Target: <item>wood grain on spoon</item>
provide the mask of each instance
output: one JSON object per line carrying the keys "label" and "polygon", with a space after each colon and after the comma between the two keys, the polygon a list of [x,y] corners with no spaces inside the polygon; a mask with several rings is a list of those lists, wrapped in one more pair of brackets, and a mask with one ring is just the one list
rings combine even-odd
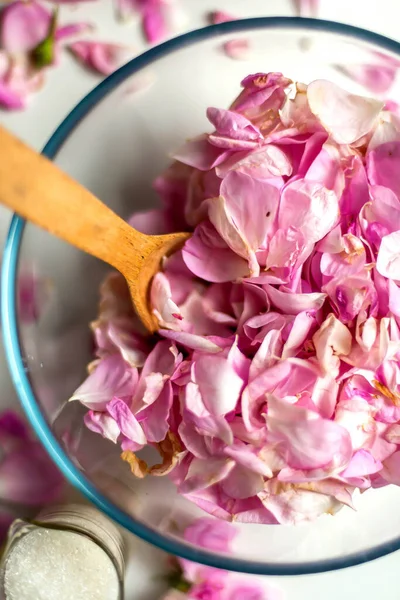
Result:
{"label": "wood grain on spoon", "polygon": [[98,258],[119,270],[127,280],[133,304],[144,326],[151,332],[157,330],[158,324],[149,307],[149,288],[152,278],[159,269],[162,257],[180,249],[186,240],[190,237],[190,233],[181,233],[153,236],[142,234],[131,227],[91,193],[50,161],[27,146],[0,126],[0,202],[27,220],[44,229],[72,245]]}

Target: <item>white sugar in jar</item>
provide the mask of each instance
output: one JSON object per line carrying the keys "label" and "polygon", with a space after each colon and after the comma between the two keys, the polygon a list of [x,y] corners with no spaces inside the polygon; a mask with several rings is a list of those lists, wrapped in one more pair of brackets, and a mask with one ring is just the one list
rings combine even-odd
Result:
{"label": "white sugar in jar", "polygon": [[76,505],[69,505],[50,509],[42,513],[32,522],[18,520],[11,526],[7,545],[1,565],[1,582],[4,600],[86,600],[122,600],[124,595],[123,584],[125,565],[125,548],[123,539],[117,528],[100,513],[91,507]]}

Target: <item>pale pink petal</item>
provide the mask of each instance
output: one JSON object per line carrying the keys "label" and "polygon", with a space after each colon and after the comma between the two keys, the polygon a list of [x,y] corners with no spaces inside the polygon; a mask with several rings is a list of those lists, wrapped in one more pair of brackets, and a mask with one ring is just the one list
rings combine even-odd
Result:
{"label": "pale pink petal", "polygon": [[207,460],[203,460],[194,458],[190,466],[186,479],[181,485],[179,491],[182,495],[190,494],[199,490],[203,490],[210,487],[226,478],[235,466],[234,460],[228,459],[210,458]]}
{"label": "pale pink petal", "polygon": [[307,242],[316,242],[321,239],[335,227],[339,219],[339,208],[337,196],[333,191],[327,189],[316,182],[312,182],[303,180],[299,180],[287,185],[282,193],[278,220],[279,228],[286,229],[293,227],[302,233]]}
{"label": "pale pink petal", "polygon": [[234,281],[246,277],[249,273],[249,269],[247,261],[233,251],[230,248],[221,237],[213,225],[209,221],[205,221],[197,226],[193,235],[185,244],[182,253],[185,264],[191,272],[201,278],[211,282],[223,282]]}
{"label": "pale pink petal", "polygon": [[396,142],[400,141],[400,120],[398,115],[391,112],[388,109],[381,112],[380,119],[370,140],[368,146],[368,152],[374,150],[379,146],[388,142]]}
{"label": "pale pink petal", "polygon": [[210,338],[210,336],[206,337],[184,332],[178,332],[166,330],[159,330],[159,334],[184,346],[191,349],[211,353],[216,353],[221,352],[224,346],[217,343]]}
{"label": "pale pink petal", "polygon": [[[301,489],[298,485],[286,484],[282,491],[282,483],[278,481],[273,481],[265,487],[267,487],[266,491],[259,494],[258,496],[264,505],[266,509],[272,513],[279,523],[286,525],[296,525],[314,520],[324,514],[333,514],[341,508],[342,504],[332,497],[306,489],[306,490]],[[273,493],[277,489],[279,490],[279,494]]]}
{"label": "pale pink petal", "polygon": [[265,240],[267,234],[271,228],[277,212],[279,200],[279,193],[277,189],[268,183],[262,182],[243,173],[232,171],[225,177],[221,186],[221,196],[225,199],[227,208],[232,219],[243,238],[252,250],[257,250]]}
{"label": "pale pink petal", "polygon": [[109,75],[127,61],[131,52],[129,48],[118,44],[102,42],[98,42],[85,40],[80,40],[69,45],[68,48],[73,54],[83,65],[96,72],[103,75]]}
{"label": "pale pink petal", "polygon": [[71,23],[58,27],[55,33],[55,37],[56,41],[61,41],[70,37],[71,37],[92,32],[95,28],[94,24],[87,22],[77,22],[75,23]]}
{"label": "pale pink petal", "polygon": [[240,500],[253,497],[262,491],[264,486],[264,479],[261,475],[239,465],[236,465],[235,467],[221,483],[222,490],[231,498]]}
{"label": "pale pink petal", "polygon": [[385,104],[375,99],[355,95],[349,93],[335,84],[326,80],[317,80],[309,84],[307,91],[307,95],[311,111],[317,116],[321,123],[330,134],[335,141],[341,144],[352,144],[367,134],[371,132],[377,122],[379,114]]}
{"label": "pale pink petal", "polygon": [[303,234],[294,227],[290,227],[287,229],[278,229],[270,241],[268,247],[268,251],[266,263],[266,268],[272,270],[283,278],[287,279],[291,278],[293,271],[300,267],[309,256],[313,248],[311,244],[307,243]]}
{"label": "pale pink petal", "polygon": [[327,295],[323,293],[309,293],[297,294],[293,293],[288,289],[283,287],[279,290],[270,285],[265,285],[264,287],[271,302],[275,306],[285,313],[291,315],[296,315],[305,311],[318,311],[323,305]]}
{"label": "pale pink petal", "polygon": [[251,380],[256,378],[258,374],[278,361],[281,355],[283,343],[281,337],[281,331],[279,330],[272,330],[266,333],[258,350],[254,356],[251,363],[249,376]]}
{"label": "pale pink petal", "polygon": [[222,416],[234,410],[239,399],[239,396],[243,386],[243,381],[237,374],[231,363],[225,358],[215,355],[201,355],[194,363],[194,372],[195,380],[198,386],[205,405],[212,415]]}
{"label": "pale pink petal", "polygon": [[258,128],[253,125],[252,122],[245,117],[232,111],[210,107],[207,110],[207,118],[215,128],[218,134],[240,140],[254,141],[262,139],[262,135]]}
{"label": "pale pink petal", "polygon": [[217,552],[228,553],[231,549],[231,543],[237,534],[237,530],[232,524],[207,517],[203,517],[196,520],[185,529],[184,536],[185,541],[198,546]]}
{"label": "pale pink petal", "polygon": [[142,410],[137,415],[140,420],[140,424],[144,432],[145,436],[149,442],[162,442],[167,435],[170,428],[168,421],[169,416],[173,400],[173,394],[171,382],[167,381],[153,403]]}
{"label": "pale pink petal", "polygon": [[33,49],[46,38],[49,28],[51,20],[51,12],[41,4],[33,0],[26,2],[22,0],[17,1],[6,4],[2,10],[1,15],[1,44],[3,49],[9,52],[14,53],[25,52]]}
{"label": "pale pink petal", "polygon": [[366,254],[364,245],[361,240],[352,234],[348,233],[342,237],[342,251],[334,254],[328,253],[324,253],[321,258],[320,268],[323,274],[328,277],[343,277],[341,276],[356,274],[362,271],[366,263]]}
{"label": "pale pink petal", "polygon": [[114,443],[117,443],[119,437],[121,432],[114,418],[104,412],[100,412],[91,410],[84,416],[84,422],[87,428],[94,432],[99,434],[108,439]]}
{"label": "pale pink petal", "polygon": [[247,388],[252,402],[262,397],[265,404],[265,394],[273,392],[282,397],[289,396],[295,396],[303,391],[316,381],[320,373],[319,368],[309,361],[297,359],[286,359],[266,368],[253,379],[249,384]]}
{"label": "pale pink petal", "polygon": [[92,372],[85,381],[74,393],[69,400],[78,400],[83,404],[89,408],[97,411],[106,409],[106,405],[115,396],[119,397],[132,396],[138,380],[138,376],[137,369],[129,367],[119,355],[113,355],[99,361]]}
{"label": "pale pink petal", "polygon": [[348,328],[342,323],[331,313],[325,320],[312,338],[315,347],[316,355],[322,369],[326,374],[330,374],[336,377],[339,373],[340,363],[341,356],[349,354],[352,346],[352,337]]}
{"label": "pale pink petal", "polygon": [[229,154],[229,152],[223,149],[221,149],[210,143],[209,143],[207,135],[203,135],[188,141],[173,154],[173,158],[185,164],[193,167],[202,171],[207,171],[222,163]]}
{"label": "pale pink petal", "polygon": [[315,317],[311,314],[307,312],[300,312],[295,318],[288,337],[282,349],[282,359],[290,358],[291,356],[295,356],[299,350],[303,348],[304,344],[308,338],[309,333],[315,322]]}
{"label": "pale pink petal", "polygon": [[239,39],[233,39],[228,41],[223,44],[223,49],[225,54],[230,58],[237,60],[248,60],[251,52],[251,46],[249,40],[242,38],[244,39],[237,38]]}
{"label": "pale pink petal", "polygon": [[255,583],[257,582],[244,581],[231,577],[229,580],[228,588],[225,594],[226,600],[283,600],[283,592],[270,586],[266,586],[265,581],[261,584]]}
{"label": "pale pink petal", "polygon": [[320,468],[340,470],[347,466],[352,455],[352,447],[349,433],[341,426],[329,420],[318,418],[317,413],[290,404],[270,394],[268,401],[268,414],[266,419],[269,432],[277,442],[283,444],[287,464],[296,469],[315,469]]}
{"label": "pale pink petal", "polygon": [[360,450],[356,451],[345,470],[340,473],[340,477],[346,479],[356,477],[362,477],[376,473],[382,469],[382,463],[374,458],[371,453],[361,448]]}
{"label": "pale pink petal", "polygon": [[400,280],[400,231],[397,231],[383,237],[377,259],[377,269],[380,274],[391,279]]}
{"label": "pale pink petal", "polygon": [[[278,176],[291,176],[293,169],[290,159],[278,145],[268,144],[250,152],[243,152],[233,153],[232,156],[216,167],[216,172],[219,177],[223,178],[232,170],[238,171],[257,179],[268,180],[272,184],[277,184],[278,180]],[[282,179],[282,183],[278,187],[284,184]]]}
{"label": "pale pink petal", "polygon": [[381,472],[382,477],[388,482],[396,485],[400,485],[400,451],[397,451],[388,458],[383,462],[383,468]]}
{"label": "pale pink petal", "polygon": [[347,65],[341,65],[337,67],[338,69],[352,80],[358,83],[374,94],[383,94],[389,91],[395,80],[397,71],[396,67],[391,65],[365,64],[351,64]]}
{"label": "pale pink petal", "polygon": [[106,409],[110,416],[115,420],[122,435],[123,435],[129,440],[134,442],[138,445],[146,445],[146,437],[142,428],[125,402],[115,396],[107,405]]}
{"label": "pale pink petal", "polygon": [[318,13],[319,5],[319,0],[293,0],[295,9],[300,17],[317,17]]}
{"label": "pale pink petal", "polygon": [[181,313],[179,308],[172,299],[172,293],[170,284],[168,279],[164,273],[158,272],[153,279],[151,284],[150,301],[153,308],[153,311],[158,320],[161,327],[176,326],[177,322],[182,319]]}
{"label": "pale pink petal", "polygon": [[269,478],[273,475],[272,471],[268,464],[262,459],[262,453],[257,454],[256,450],[246,445],[241,446],[229,446],[224,449],[225,454],[236,461],[236,463],[249,470]]}

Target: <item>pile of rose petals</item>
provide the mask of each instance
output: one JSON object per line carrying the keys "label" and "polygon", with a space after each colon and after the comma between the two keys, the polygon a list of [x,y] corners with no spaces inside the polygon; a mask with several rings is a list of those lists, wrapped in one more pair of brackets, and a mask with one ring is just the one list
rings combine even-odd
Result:
{"label": "pile of rose petals", "polygon": [[[296,523],[336,512],[344,505],[352,507],[354,491],[400,483],[400,182],[400,118],[375,99],[352,95],[329,81],[319,80],[306,85],[292,82],[279,73],[250,75],[242,81],[242,91],[229,110],[208,108],[211,131],[188,142],[176,154],[176,161],[154,182],[164,207],[132,217],[131,224],[150,234],[193,228],[193,235],[181,252],[168,259],[152,284],[151,301],[161,328],[157,338],[140,335],[122,277],[113,273],[103,286],[99,319],[93,324],[98,356],[85,383],[72,396],[90,409],[85,418],[88,427],[121,446],[124,456],[137,476],[170,474],[180,493],[217,518],[263,523]],[[158,447],[164,463],[150,469],[135,453],[147,444]]]}

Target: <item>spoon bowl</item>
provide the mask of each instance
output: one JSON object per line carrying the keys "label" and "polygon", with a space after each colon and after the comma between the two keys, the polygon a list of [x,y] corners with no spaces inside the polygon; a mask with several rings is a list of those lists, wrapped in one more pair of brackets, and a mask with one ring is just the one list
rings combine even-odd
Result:
{"label": "spoon bowl", "polygon": [[145,328],[152,333],[158,329],[158,322],[151,310],[149,300],[149,287],[153,277],[159,269],[162,258],[178,250],[191,235],[187,233],[178,233],[155,236],[146,235],[131,227],[90,192],[43,156],[31,149],[5,129],[0,126],[0,203],[12,210],[20,216],[78,248],[100,259],[114,267],[122,273],[126,279],[134,307]]}

